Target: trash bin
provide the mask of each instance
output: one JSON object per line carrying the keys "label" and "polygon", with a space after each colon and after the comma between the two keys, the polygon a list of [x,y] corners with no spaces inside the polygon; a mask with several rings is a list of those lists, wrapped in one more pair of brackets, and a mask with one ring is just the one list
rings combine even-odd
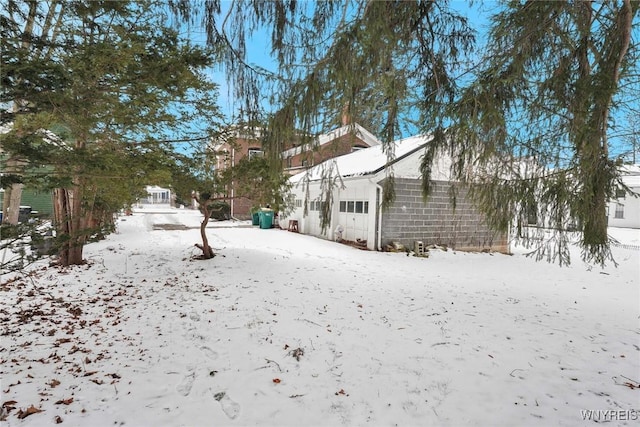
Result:
{"label": "trash bin", "polygon": [[254,212],[256,213],[252,213],[252,225],[256,226],[260,224],[260,219],[259,212]]}
{"label": "trash bin", "polygon": [[274,211],[271,209],[264,208],[260,210],[259,215],[259,224],[261,229],[269,229],[273,227]]}
{"label": "trash bin", "polygon": [[18,222],[21,223],[25,223],[29,221],[31,214],[32,210],[32,206],[20,206],[19,209],[19,213]]}

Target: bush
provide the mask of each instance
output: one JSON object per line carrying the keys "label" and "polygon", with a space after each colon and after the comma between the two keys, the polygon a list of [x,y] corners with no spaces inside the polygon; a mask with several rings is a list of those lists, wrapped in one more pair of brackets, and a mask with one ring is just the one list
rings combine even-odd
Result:
{"label": "bush", "polygon": [[210,218],[217,220],[229,220],[231,217],[231,209],[229,204],[225,202],[221,201],[216,201],[209,204],[209,208],[211,212]]}

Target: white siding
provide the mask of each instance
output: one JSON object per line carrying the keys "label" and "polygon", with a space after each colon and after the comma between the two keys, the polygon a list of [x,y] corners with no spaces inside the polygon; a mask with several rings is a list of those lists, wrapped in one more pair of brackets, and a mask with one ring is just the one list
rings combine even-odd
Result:
{"label": "white siding", "polygon": [[[342,238],[349,241],[366,240],[368,249],[375,249],[376,238],[375,234],[376,216],[376,186],[368,178],[359,177],[344,180],[345,188],[335,188],[333,194],[333,204],[331,225],[322,233],[319,211],[309,209],[307,217],[303,215],[304,209],[305,191],[302,185],[293,188],[292,192],[297,200],[302,200],[302,206],[295,208],[293,212],[282,219],[281,227],[286,228],[289,220],[298,220],[299,232],[332,240],[335,238],[334,233],[339,224],[343,226]],[[365,201],[368,205],[368,213],[340,212],[340,202],[361,202],[363,208]],[[320,192],[319,182],[312,182],[309,186],[309,203],[319,200]]]}
{"label": "white siding", "polygon": [[[351,241],[364,240],[369,240],[370,215],[375,213],[375,203],[370,202],[370,185],[366,179],[347,180],[345,183],[346,188],[340,191],[336,202],[337,206],[336,213],[334,217],[334,231],[340,225],[344,228],[343,239]],[[365,201],[367,204],[367,209],[368,213],[360,212],[356,213],[355,208],[356,202],[359,202],[363,207]],[[347,204],[354,212],[340,212],[340,202]]]}
{"label": "white siding", "polygon": [[[640,187],[634,187],[630,188],[639,196],[637,197],[626,193],[625,197],[615,199],[609,202],[608,209],[608,226],[613,227],[640,228]],[[618,215],[616,215],[616,211],[618,211]],[[623,216],[620,218],[615,216]]]}

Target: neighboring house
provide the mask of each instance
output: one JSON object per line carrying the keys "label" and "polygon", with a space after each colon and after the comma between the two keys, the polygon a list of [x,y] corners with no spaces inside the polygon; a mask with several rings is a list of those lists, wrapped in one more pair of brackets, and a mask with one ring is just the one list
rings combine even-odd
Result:
{"label": "neighboring house", "polygon": [[[20,192],[19,209],[19,221],[21,221],[20,217],[27,207],[30,208],[32,213],[42,217],[53,217],[53,195],[52,191],[39,190],[33,187],[20,185],[16,190]],[[25,162],[19,161],[15,162],[10,166],[11,161],[2,148],[2,144],[0,143],[0,171],[0,180],[2,180],[2,172],[13,171],[13,173],[26,174],[42,174],[51,173],[52,166],[30,166],[24,169]],[[50,131],[42,129],[37,133],[42,137],[42,141],[47,144],[51,144],[59,147],[66,148],[65,144],[57,135]],[[5,195],[10,193],[3,188],[0,188],[0,212],[4,211]],[[8,134],[13,128],[13,123],[10,123],[0,126],[0,135]]]}
{"label": "neighboring house", "polygon": [[[412,250],[418,241],[425,245],[438,244],[461,250],[490,250],[508,252],[508,235],[491,231],[484,222],[483,217],[467,198],[465,189],[459,185],[455,211],[448,195],[451,185],[458,185],[449,179],[450,161],[443,157],[434,162],[432,177],[434,184],[433,191],[425,204],[422,195],[419,167],[424,148],[431,138],[416,136],[395,142],[395,158],[390,163],[380,145],[328,160],[304,172],[291,177],[295,199],[295,208],[287,218],[281,218],[281,226],[285,227],[289,220],[297,221],[300,232],[330,239],[336,238],[336,230],[341,230],[341,238],[348,241],[357,242],[371,250],[383,250],[387,245],[397,242]],[[331,213],[331,224],[323,231],[321,227],[322,191],[322,176],[325,183],[333,182]],[[382,210],[383,186],[389,167],[393,167],[395,182],[395,200],[388,209]],[[304,204],[308,193],[308,215],[304,215]]]}
{"label": "neighboring house", "polygon": [[147,197],[139,200],[139,203],[144,204],[165,204],[174,205],[175,197],[172,193],[170,189],[164,188],[158,186],[152,185],[154,186],[146,186]]}
{"label": "neighboring house", "polygon": [[621,171],[621,177],[623,184],[627,186],[634,194],[627,193],[624,189],[620,188],[616,189],[616,198],[608,203],[608,226],[615,227],[640,228],[640,165],[624,165]]}
{"label": "neighboring house", "polygon": [[[32,213],[42,217],[53,217],[53,193],[50,191],[38,191],[28,187],[22,189],[21,203],[20,201],[21,206],[27,206],[31,207]],[[0,188],[0,213],[3,207],[5,190]]]}
{"label": "neighboring house", "polygon": [[344,124],[340,127],[317,137],[311,146],[296,146],[284,151],[282,155],[284,170],[292,176],[326,160],[356,151],[374,146],[380,145],[382,142],[367,130],[355,122],[354,124]]}
{"label": "neighboring house", "polygon": [[[225,139],[219,141],[215,141],[212,145],[215,159],[215,167],[216,171],[221,172],[238,164],[243,158],[264,155],[261,141],[262,131],[259,127],[255,129],[241,129],[235,131]],[[229,188],[224,196],[229,198],[225,200],[230,206],[230,216],[236,218],[245,219],[250,218],[250,213],[253,203],[249,198],[243,197],[237,197],[235,188]]]}
{"label": "neighboring house", "polygon": [[[319,136],[310,144],[295,146],[296,142],[287,142],[283,145],[288,148],[282,154],[284,172],[293,175],[325,160],[362,149],[382,144],[375,136],[358,124],[347,124]],[[214,143],[212,147],[215,153],[215,160],[216,170],[221,171],[237,164],[242,158],[264,155],[261,143],[261,129],[237,131],[230,137],[231,142],[225,140]],[[248,198],[236,196],[234,188],[230,188],[226,195],[231,208],[231,216],[243,219],[249,218],[253,202]]]}

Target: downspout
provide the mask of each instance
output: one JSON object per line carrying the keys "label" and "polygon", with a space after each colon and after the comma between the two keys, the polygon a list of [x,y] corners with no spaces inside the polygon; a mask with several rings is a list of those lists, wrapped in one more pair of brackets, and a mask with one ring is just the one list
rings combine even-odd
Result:
{"label": "downspout", "polygon": [[376,188],[379,193],[379,197],[377,201],[379,202],[379,206],[376,206],[376,210],[378,217],[377,216],[376,239],[377,240],[376,245],[377,245],[376,250],[380,251],[382,250],[381,243],[381,236],[382,214],[382,210],[383,190],[382,186],[377,183],[375,183]]}
{"label": "downspout", "polygon": [[507,254],[512,254],[512,249],[511,251],[512,243],[512,237],[513,223],[513,219],[509,222],[509,226],[507,232],[507,244],[506,246]]}

